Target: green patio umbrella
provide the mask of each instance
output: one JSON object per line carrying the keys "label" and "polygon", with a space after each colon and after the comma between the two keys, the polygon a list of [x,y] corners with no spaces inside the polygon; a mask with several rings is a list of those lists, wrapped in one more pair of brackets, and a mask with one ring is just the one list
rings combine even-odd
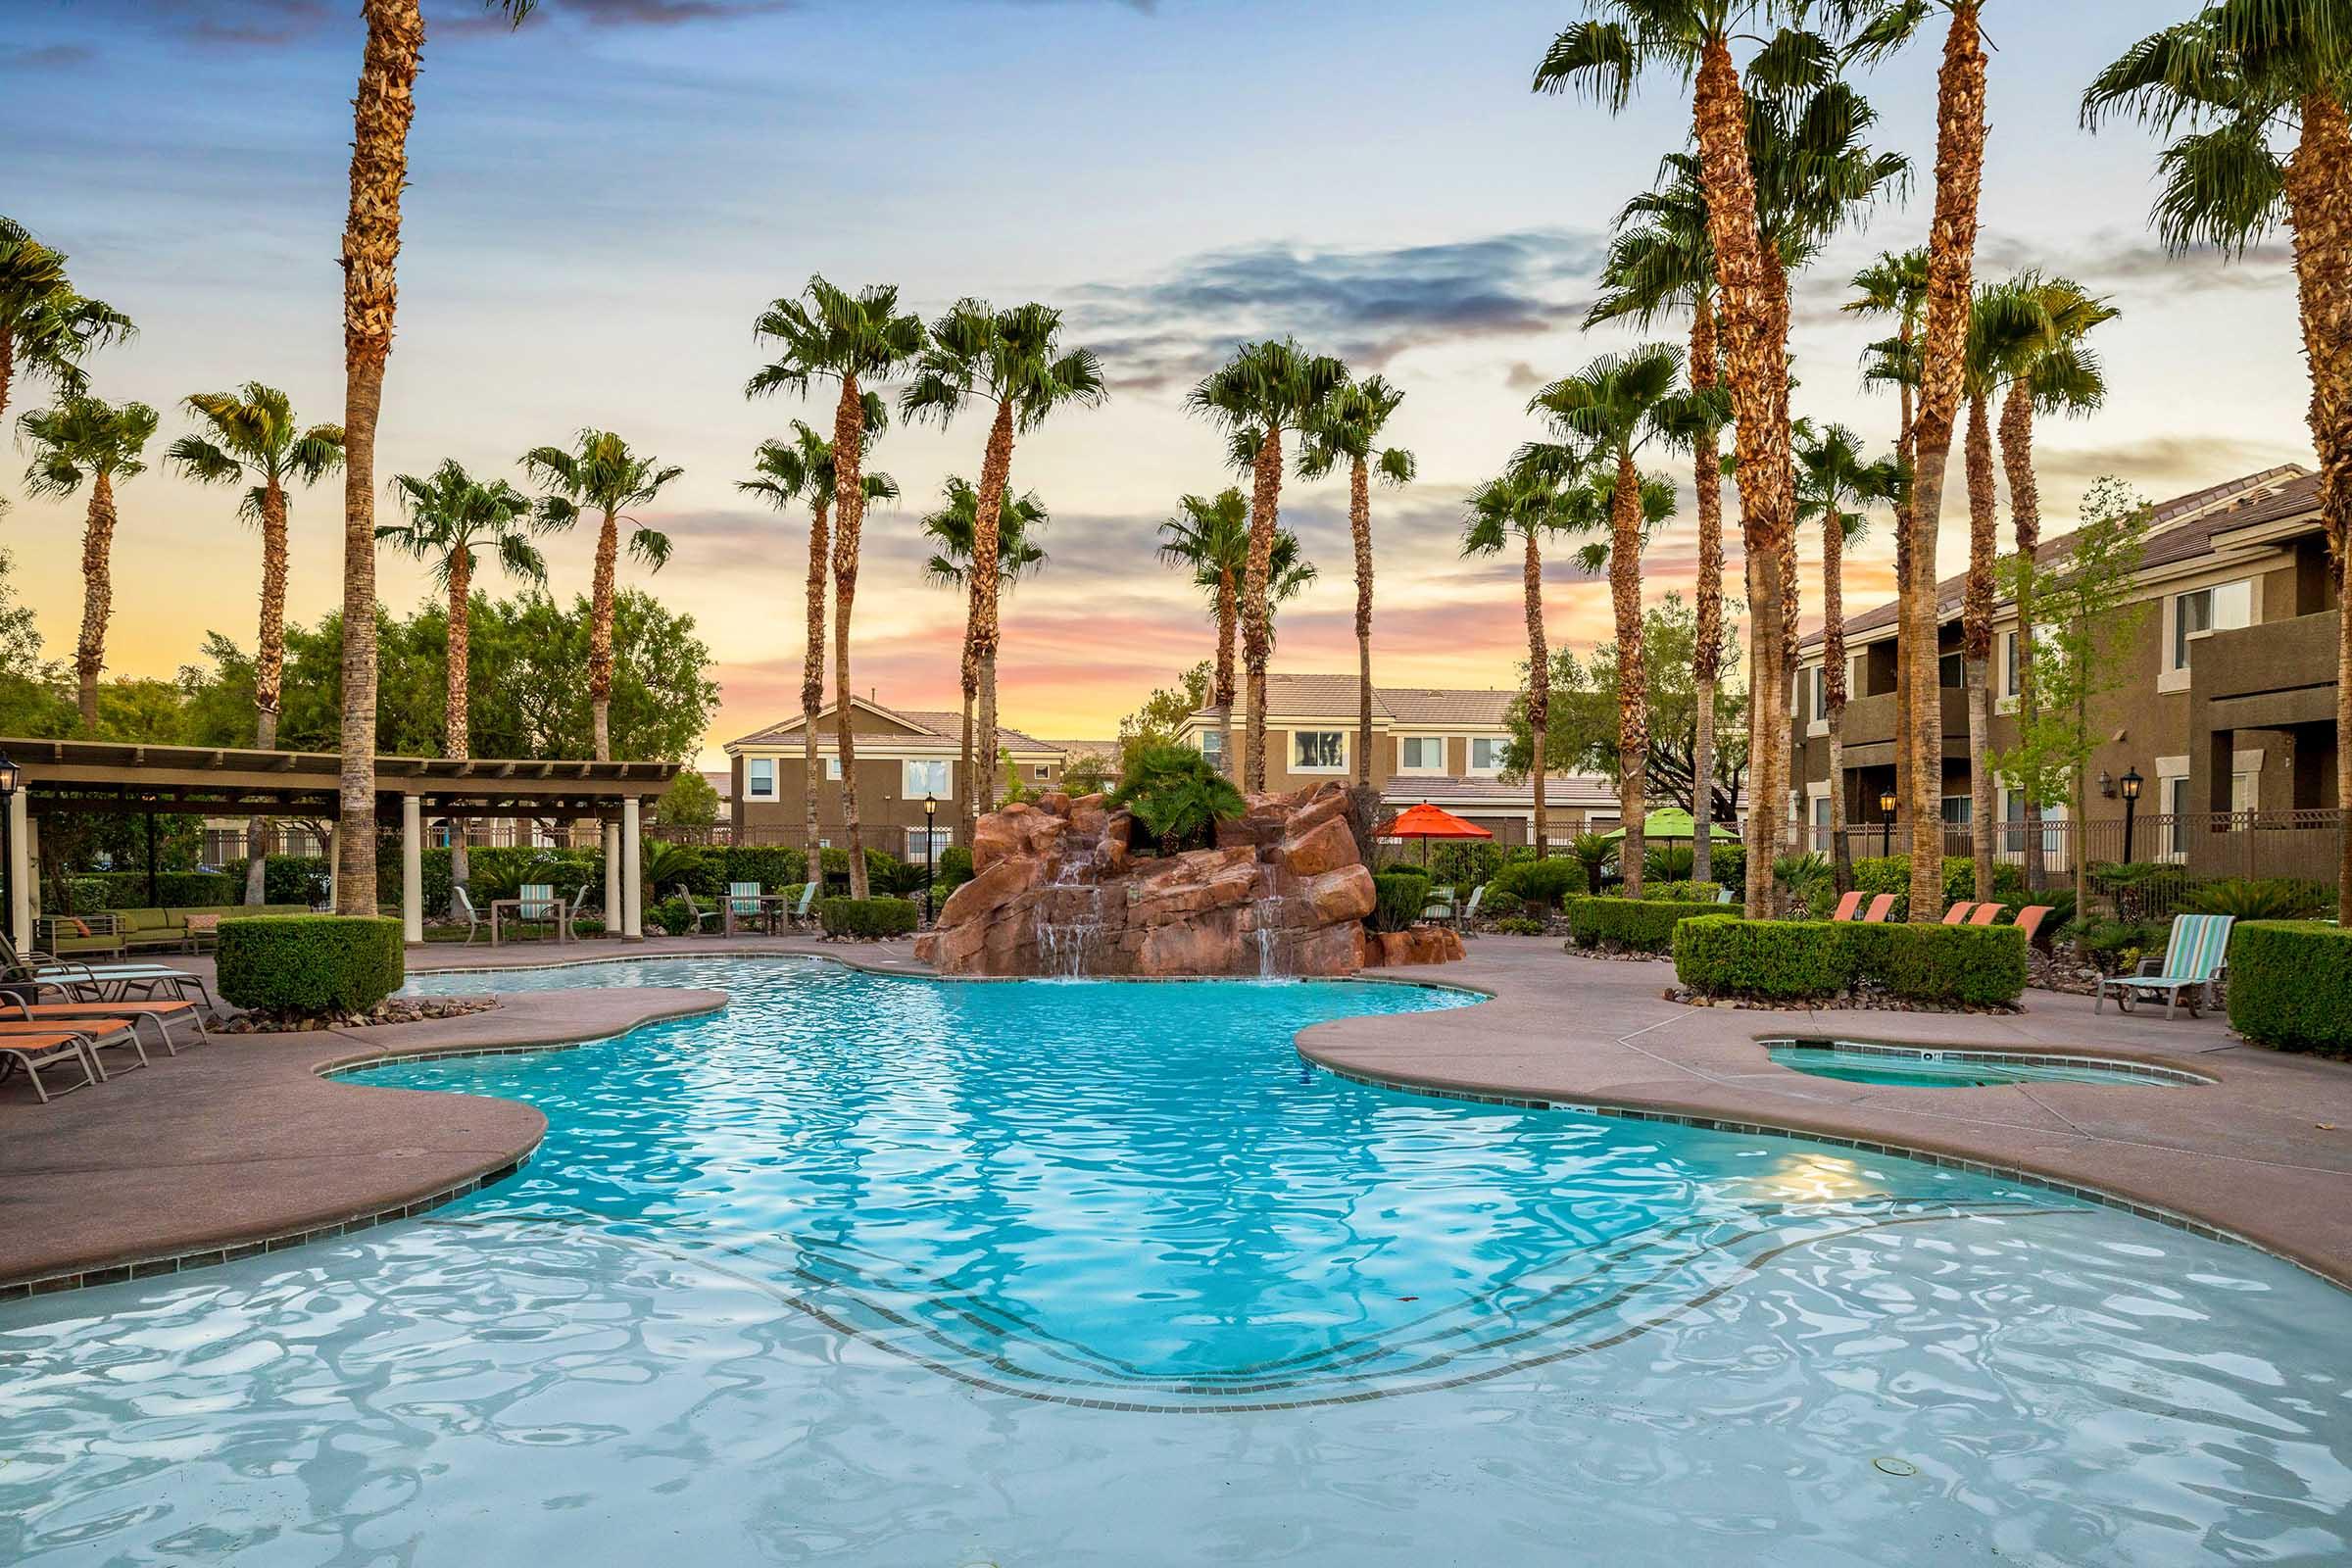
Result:
{"label": "green patio umbrella", "polygon": [[[1644,819],[1644,837],[1653,840],[1691,840],[1694,836],[1694,823],[1690,811],[1671,808],[1649,812]],[[1718,824],[1710,823],[1710,841],[1739,841],[1740,835]],[[1604,836],[1610,841],[1622,841],[1626,830],[1620,828]]]}

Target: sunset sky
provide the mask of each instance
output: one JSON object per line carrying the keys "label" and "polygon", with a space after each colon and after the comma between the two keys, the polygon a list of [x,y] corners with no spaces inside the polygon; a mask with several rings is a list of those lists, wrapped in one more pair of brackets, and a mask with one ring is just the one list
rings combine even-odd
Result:
{"label": "sunset sky", "polygon": [[[1013,475],[1052,509],[1049,568],[1010,597],[1002,673],[1006,722],[1048,737],[1106,736],[1146,693],[1208,653],[1209,626],[1191,588],[1153,559],[1154,530],[1180,494],[1226,485],[1216,433],[1182,411],[1182,394],[1241,339],[1290,332],[1407,390],[1393,435],[1419,456],[1420,481],[1375,497],[1380,681],[1509,687],[1524,648],[1516,562],[1459,560],[1460,498],[1540,428],[1523,411],[1533,388],[1634,337],[1579,330],[1610,217],[1683,139],[1688,103],[1665,77],[1625,117],[1528,92],[1531,70],[1574,2],[1317,3],[859,0],[553,0],[513,35],[458,0],[431,0],[378,471],[424,471],[446,456],[520,482],[515,455],[594,423],[687,469],[644,519],[672,533],[677,557],[651,586],[698,618],[724,691],[712,747],[796,709],[806,517],[752,508],[733,490],[756,444],[799,416],[829,430],[830,400],[745,402],[757,312],[817,271],[848,287],[888,280],[928,318],[961,295],[1063,306],[1072,338],[1102,352],[1114,396],[1022,443]],[[360,30],[357,0],[8,0],[0,26],[0,209],[70,254],[75,283],[133,315],[141,337],[92,361],[94,390],[167,411],[153,456],[187,425],[179,398],[255,378],[287,388],[305,418],[341,417],[339,241]],[[2187,4],[2092,0],[2061,7],[1990,6],[1991,123],[1980,277],[2041,265],[2112,295],[2126,314],[2098,335],[2113,392],[2104,414],[2042,434],[2044,507],[2060,522],[2093,477],[2114,471],[2158,498],[2308,454],[2289,277],[2278,246],[2237,262],[2166,259],[2145,234],[2154,145],[2133,126],[2080,133],[2076,101],[2092,71]],[[251,646],[260,547],[224,493],[192,487],[156,469],[123,489],[109,671],[168,675],[212,628]],[[974,473],[984,429],[968,418],[950,430],[893,430],[876,452],[907,500],[868,515],[854,682],[900,706],[954,707],[960,602],[921,582],[918,523],[949,473]],[[1853,366],[1870,330],[1837,313],[1852,271],[1878,250],[1920,243],[1931,194],[1934,47],[1922,44],[1864,82],[1883,119],[1874,138],[1916,159],[1914,189],[1799,280],[1797,411],[1890,441],[1892,404],[1861,393]],[[1353,668],[1344,483],[1289,483],[1283,508],[1324,577],[1280,622],[1280,668]],[[54,656],[72,652],[81,504],[25,500],[17,451],[0,473],[15,508],[1,529]],[[338,599],[339,484],[296,500],[292,612],[308,620]],[[1554,644],[1605,635],[1606,586],[1552,569],[1546,606]],[[1689,586],[1694,543],[1687,510],[1645,563],[1648,593]],[[1883,597],[1889,545],[1882,527],[1848,563],[1849,606]],[[557,590],[585,590],[591,538],[549,542]],[[405,607],[427,586],[412,564],[386,560],[385,597]],[[1947,526],[1945,570],[1966,553]]]}

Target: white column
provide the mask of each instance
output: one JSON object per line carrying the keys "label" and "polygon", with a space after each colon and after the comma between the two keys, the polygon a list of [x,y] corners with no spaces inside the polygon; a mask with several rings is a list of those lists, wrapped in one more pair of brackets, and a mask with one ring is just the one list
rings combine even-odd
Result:
{"label": "white column", "polygon": [[602,827],[604,851],[604,926],[606,936],[616,938],[622,933],[622,880],[623,872],[620,828],[618,822],[606,822]]}
{"label": "white column", "polygon": [[415,794],[403,794],[402,799],[402,849],[403,880],[402,912],[405,943],[416,944],[423,943],[423,928],[421,802]]}
{"label": "white column", "polygon": [[623,935],[633,941],[643,937],[641,846],[638,799],[632,796],[623,799],[620,831],[622,843],[623,884]]}
{"label": "white column", "polygon": [[10,846],[8,925],[15,945],[22,952],[34,948],[33,917],[37,910],[32,833],[25,791],[20,788],[9,798],[7,808]]}

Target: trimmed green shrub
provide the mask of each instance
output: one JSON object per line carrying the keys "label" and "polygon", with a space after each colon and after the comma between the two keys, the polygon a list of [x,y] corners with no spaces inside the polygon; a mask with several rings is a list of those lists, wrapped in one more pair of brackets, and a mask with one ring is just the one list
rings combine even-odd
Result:
{"label": "trimmed green shrub", "polygon": [[2228,956],[2227,1004],[2231,1026],[2247,1039],[2273,1049],[2341,1057],[2352,1056],[2352,930],[2317,921],[2249,921],[2233,926]]}
{"label": "trimmed green shrub", "polygon": [[797,848],[738,846],[723,851],[720,882],[757,882],[767,892],[774,892],[789,884],[805,883],[807,875],[807,856]]}
{"label": "trimmed green shrub", "polygon": [[974,875],[972,853],[968,847],[960,845],[951,845],[940,853],[934,886],[937,896],[944,898]]}
{"label": "trimmed green shrub", "polygon": [[1510,891],[1490,888],[1480,903],[1480,914],[1498,921],[1523,916],[1526,909],[1525,901]]}
{"label": "trimmed green shrub", "polygon": [[2021,996],[2028,976],[2026,940],[2014,925],[1992,927],[1855,923],[1845,929],[1856,984],[1874,984],[1902,1000],[1939,1004],[2007,1005]]}
{"label": "trimmed green shrub", "polygon": [[1682,920],[1674,929],[1673,949],[1679,980],[1700,995],[1790,1000],[1829,997],[1849,988],[1852,976],[1852,954],[1843,937],[1853,926],[1827,922],[1752,920],[1729,913],[1713,912]]}
{"label": "trimmed green shrub", "polygon": [[1539,859],[1508,862],[1494,880],[1495,890],[1512,894],[1529,906],[1544,908],[1557,906],[1566,897],[1588,893],[1588,880],[1585,866],[1577,859],[1556,857]]}
{"label": "trimmed green shrub", "polygon": [[1722,912],[1712,902],[1676,902],[1604,896],[1579,896],[1568,899],[1566,908],[1573,943],[1582,948],[1609,947],[1663,954],[1673,949],[1676,929],[1682,921],[1698,915]]}
{"label": "trimmed green shrub", "polygon": [[1642,898],[1668,902],[1690,903],[1715,903],[1723,885],[1715,881],[1663,880],[1653,883],[1645,881]]}
{"label": "trimmed green shrub", "polygon": [[669,936],[680,936],[690,934],[698,924],[692,909],[682,898],[673,897],[660,901],[644,910],[644,919]]}
{"label": "trimmed green shrub", "polygon": [[916,929],[918,917],[917,906],[904,899],[881,897],[859,900],[836,897],[820,899],[817,906],[822,929],[827,935],[868,939],[881,939],[908,935]]}
{"label": "trimmed green shrub", "polygon": [[2026,941],[2014,926],[1991,927],[1841,923],[1819,921],[1750,921],[1725,913],[1684,921],[1674,936],[1678,975],[1686,985],[1702,994],[1794,1000],[1831,997],[1858,987],[1876,987],[1901,1000],[1938,1004],[2007,1005],[2021,995],[2027,979]]}
{"label": "trimmed green shrub", "polygon": [[1720,885],[1740,889],[1744,889],[1745,847],[1741,843],[1717,841],[1711,846],[1709,861],[1709,877]]}
{"label": "trimmed green shrub", "polygon": [[1381,932],[1404,931],[1417,920],[1429,903],[1430,878],[1420,870],[1398,868],[1376,873],[1374,877],[1377,900],[1376,909],[1371,917],[1372,929]]}
{"label": "trimmed green shrub", "polygon": [[[239,903],[243,895],[242,875],[233,878],[222,872],[171,871],[158,873],[152,899],[145,871],[75,872],[67,880],[74,907],[59,911],[78,914],[117,909],[160,907],[213,907]],[[307,899],[284,901],[309,904]]]}
{"label": "trimmed green shrub", "polygon": [[1543,922],[1530,918],[1515,916],[1497,918],[1493,924],[1493,929],[1498,934],[1529,936],[1542,936],[1545,930]]}
{"label": "trimmed green shrub", "polygon": [[222,921],[219,933],[217,985],[221,999],[244,1008],[305,1016],[341,1015],[366,1012],[404,984],[405,966],[401,921],[392,918],[303,914],[248,917]]}
{"label": "trimmed green shrub", "polygon": [[[1890,893],[1907,896],[1910,885],[1910,861],[1908,856],[1866,857],[1853,861],[1853,886],[1870,894]],[[1973,859],[1966,856],[1947,856],[1942,858],[1943,904],[1974,900],[1975,875]],[[2021,867],[2004,863],[1994,865],[1993,882],[1994,900],[2015,908],[2036,900],[2028,900]]]}

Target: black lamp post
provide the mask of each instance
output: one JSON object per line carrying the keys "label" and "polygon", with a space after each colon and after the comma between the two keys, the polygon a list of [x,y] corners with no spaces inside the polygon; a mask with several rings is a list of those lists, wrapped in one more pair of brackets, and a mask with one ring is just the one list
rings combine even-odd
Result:
{"label": "black lamp post", "polygon": [[934,795],[926,794],[923,803],[925,821],[925,859],[924,919],[928,924],[932,917],[932,898],[935,849],[934,828],[938,803]]}
{"label": "black lamp post", "polygon": [[2124,858],[2125,863],[2132,863],[2136,806],[2144,781],[2134,767],[2128,769],[2119,782],[2125,805]]}
{"label": "black lamp post", "polygon": [[8,940],[13,944],[19,937],[13,926],[14,869],[13,823],[12,799],[22,784],[22,769],[4,753],[0,753],[0,926],[6,926]]}
{"label": "black lamp post", "polygon": [[1890,787],[1882,791],[1879,798],[1883,822],[1883,845],[1882,858],[1891,857],[1891,830],[1894,820],[1896,794]]}

